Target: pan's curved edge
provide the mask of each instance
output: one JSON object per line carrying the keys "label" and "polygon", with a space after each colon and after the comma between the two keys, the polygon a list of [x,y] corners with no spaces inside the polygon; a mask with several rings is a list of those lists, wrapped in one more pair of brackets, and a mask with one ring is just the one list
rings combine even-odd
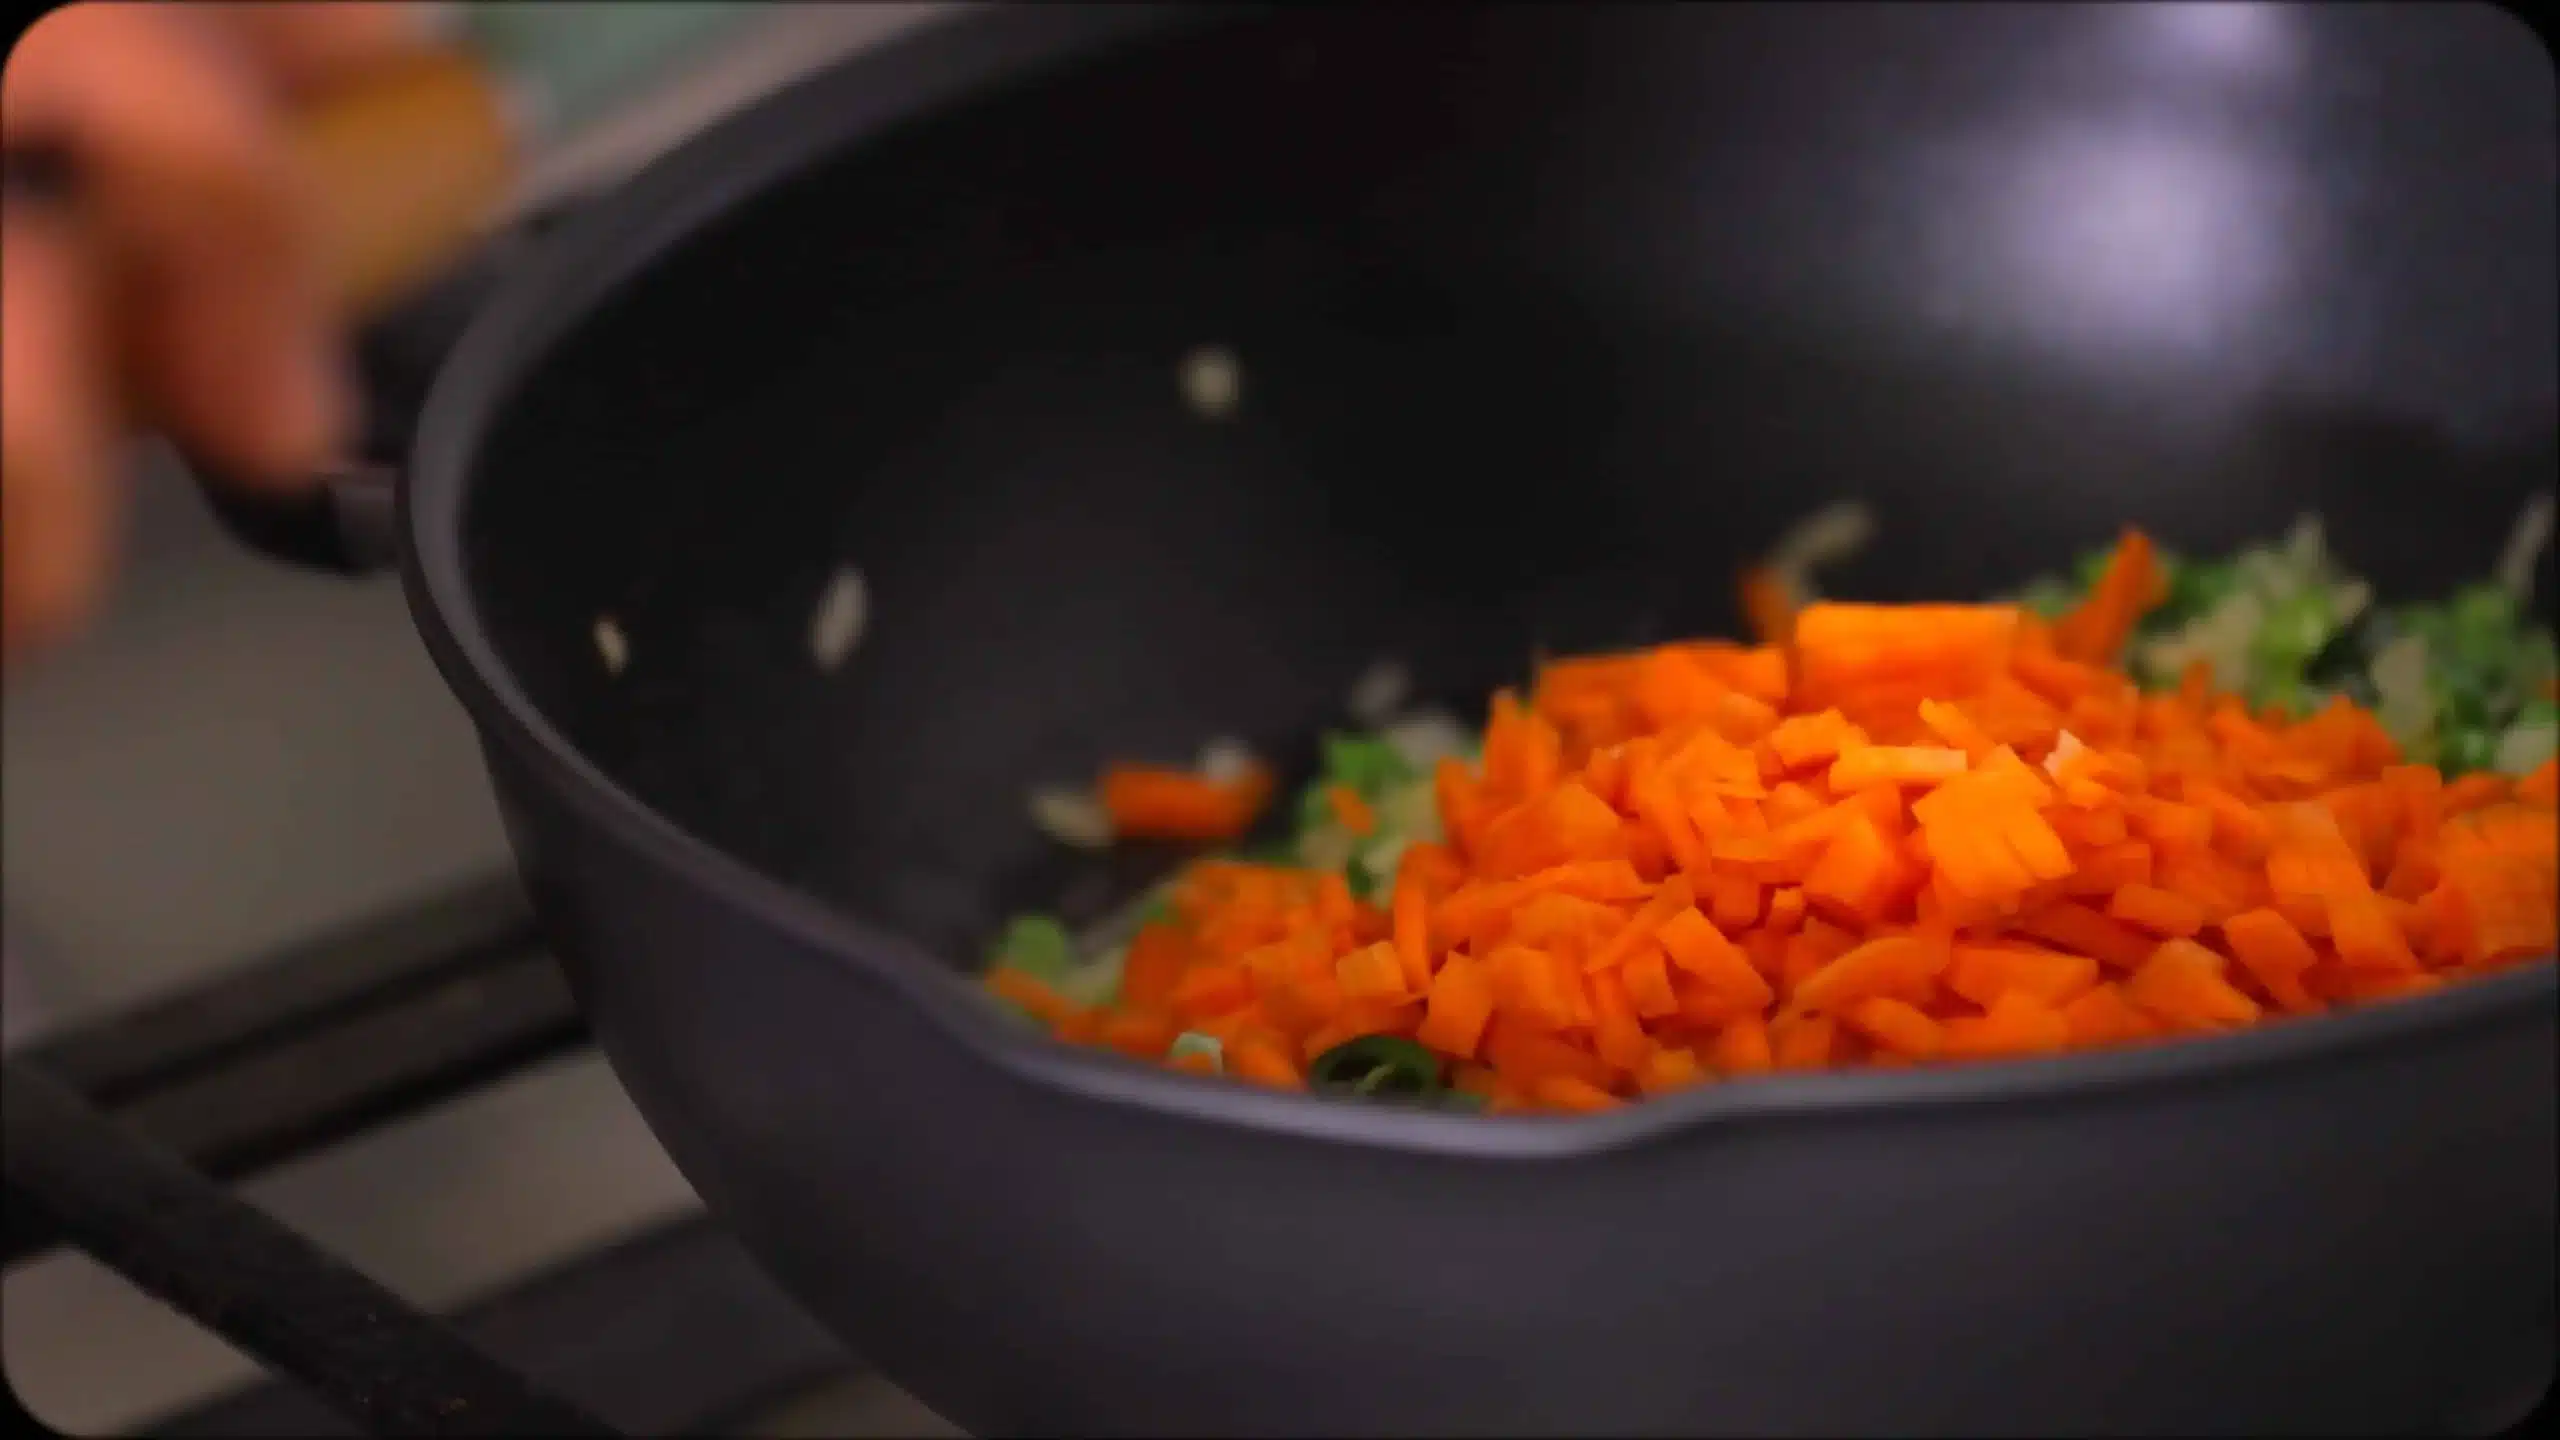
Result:
{"label": "pan's curved edge", "polygon": [[771,925],[798,950],[845,966],[914,1005],[963,1050],[1019,1080],[1081,1099],[1315,1140],[1498,1161],[1557,1160],[1665,1140],[1702,1127],[1856,1111],[2049,1101],[2145,1088],[2226,1084],[2267,1070],[2316,1064],[2433,1034],[2442,1042],[2560,1009],[2560,968],[2538,964],[2409,999],[2237,1034],[2051,1058],[1920,1070],[1787,1074],[1697,1089],[1585,1118],[1467,1117],[1349,1104],[1211,1081],[1040,1041],[1003,1022],[972,988],[909,941],[878,931],[752,870],[661,815],[594,767],[539,713],[488,642],[469,589],[460,539],[469,468],[488,424],[512,384],[611,289],[749,197],[833,150],[972,90],[1123,41],[1251,14],[1263,7],[1184,5],[1000,6],[945,18],[801,82],[683,144],[573,222],[470,326],[428,398],[400,505],[403,588],[433,660],[480,727],[584,819],[658,868]]}

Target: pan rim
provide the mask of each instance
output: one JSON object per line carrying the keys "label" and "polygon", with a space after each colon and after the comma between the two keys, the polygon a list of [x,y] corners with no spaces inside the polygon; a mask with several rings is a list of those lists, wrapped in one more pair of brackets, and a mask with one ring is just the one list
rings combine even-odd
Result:
{"label": "pan rim", "polygon": [[984,87],[1113,42],[1267,8],[1102,3],[1073,6],[990,5],[940,17],[754,103],[650,163],[618,192],[575,215],[470,325],[429,394],[398,503],[402,582],[416,624],[439,671],[480,728],[596,831],[655,869],[786,939],[794,957],[840,965],[913,1007],[973,1062],[1060,1098],[1307,1141],[1497,1162],[1559,1161],[1683,1139],[1715,1128],[1850,1114],[1909,1116],[1965,1105],[2087,1103],[2225,1083],[2407,1043],[2461,1043],[2470,1033],[2514,1024],[2560,1001],[2560,969],[2538,961],[2423,995],[2240,1032],[2048,1058],[1914,1069],[1807,1072],[1705,1086],[1593,1116],[1467,1116],[1361,1105],[1212,1081],[1038,1038],[1006,1023],[963,976],[916,944],[760,873],[650,806],[592,764],[539,712],[490,642],[466,572],[461,526],[481,443],[521,380],[614,289],[738,205],[831,153]]}

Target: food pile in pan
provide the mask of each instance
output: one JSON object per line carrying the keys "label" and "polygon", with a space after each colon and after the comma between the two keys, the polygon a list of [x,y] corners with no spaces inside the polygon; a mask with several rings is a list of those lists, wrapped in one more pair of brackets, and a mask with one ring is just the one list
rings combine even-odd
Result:
{"label": "food pile in pan", "polygon": [[[1329,738],[1285,840],[1257,854],[1206,854],[1175,874],[1132,939],[1086,956],[1052,919],[1018,919],[999,943],[987,985],[1060,1038],[1210,1076],[1489,1111],[1593,1111],[1688,1086],[1777,1070],[2027,1057],[2245,1027],[2411,994],[2552,955],[2560,903],[2560,729],[2553,639],[2521,614],[2551,510],[2531,509],[2495,578],[2435,604],[2386,607],[2326,554],[2316,525],[2218,562],[2174,558],[2132,530],[2066,582],[2044,582],[2009,604],[1868,605],[1816,599],[1810,569],[1856,545],[1866,524],[1854,510],[1819,516],[1742,584],[1760,642],[1694,641],[1544,662],[1525,694],[1497,693],[1480,738],[1426,715]],[[1077,844],[1140,836],[1227,843],[1251,829],[1275,790],[1268,768],[1227,746],[1193,769],[1116,765],[1091,795],[1042,797],[1043,824]]]}

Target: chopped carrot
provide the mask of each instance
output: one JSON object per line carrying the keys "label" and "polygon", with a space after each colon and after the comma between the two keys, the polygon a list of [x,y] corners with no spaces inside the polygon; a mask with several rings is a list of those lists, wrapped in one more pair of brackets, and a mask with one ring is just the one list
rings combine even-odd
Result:
{"label": "chopped carrot", "polygon": [[[1778,1069],[2037,1055],[2223,1028],[2427,992],[2469,974],[2548,959],[2560,937],[2560,766],[2452,779],[2401,758],[2372,715],[2340,699],[2303,718],[2215,693],[2209,667],[2190,666],[2174,690],[2141,691],[2112,665],[2166,578],[2149,540],[2127,530],[2081,607],[2053,624],[2004,605],[1770,605],[1766,645],[1688,642],[1542,663],[1527,693],[1495,695],[1479,761],[1443,760],[1429,779],[1442,838],[1407,844],[1389,894],[1358,899],[1342,870],[1201,858],[1176,877],[1169,914],[1140,928],[1122,957],[1117,996],[1089,1006],[1033,973],[1002,965],[985,982],[1060,1038],[1260,1084],[1302,1087],[1308,1058],[1359,1034],[1406,1035],[1454,1068],[1457,1084],[1498,1111],[1596,1108],[1708,1079]],[[1267,801],[1272,778],[1111,766],[1102,796],[1120,833],[1210,840],[1241,832]],[[1323,798],[1345,830],[1372,835],[1381,819],[1358,792],[1333,786]],[[1219,1040],[1224,1066],[1169,1043],[1183,1029]]]}
{"label": "chopped carrot", "polygon": [[1774,998],[1767,981],[1732,942],[1693,908],[1679,912],[1661,926],[1656,937],[1673,964],[1721,995],[1733,997],[1757,1010]]}
{"label": "chopped carrot", "polygon": [[1335,962],[1336,981],[1346,999],[1356,1000],[1402,998],[1408,993],[1406,972],[1392,944],[1382,942],[1349,952]]}
{"label": "chopped carrot", "polygon": [[1720,1030],[1714,1042],[1711,1059],[1718,1070],[1729,1075],[1763,1073],[1775,1068],[1769,1031],[1766,1023],[1758,1014],[1732,1020]]}
{"label": "chopped carrot", "polygon": [[[1657,1019],[1678,1013],[1681,1005],[1667,968],[1663,947],[1656,945],[1641,947],[1623,964],[1618,973],[1636,1014],[1647,1019]],[[1766,982],[1760,981],[1763,999],[1757,1003],[1765,1003]],[[1748,970],[1748,962],[1736,951],[1735,956]],[[1754,980],[1760,980],[1756,971],[1751,971]]]}
{"label": "chopped carrot", "polygon": [[1614,1108],[1623,1102],[1607,1090],[1579,1076],[1560,1073],[1543,1075],[1533,1086],[1532,1093],[1537,1100],[1556,1109],[1574,1112],[1595,1112]]}
{"label": "chopped carrot", "polygon": [[1638,1087],[1648,1095],[1660,1094],[1702,1082],[1706,1077],[1703,1068],[1694,1051],[1684,1047],[1658,1047],[1651,1052],[1637,1071]]}
{"label": "chopped carrot", "polygon": [[1283,1041],[1265,1030],[1248,1033],[1227,1047],[1227,1069],[1239,1077],[1282,1088],[1303,1089],[1305,1083],[1303,1074]]}
{"label": "chopped carrot", "polygon": [[1414,1038],[1442,1054],[1463,1057],[1474,1054],[1494,1009],[1493,990],[1479,963],[1464,955],[1453,955],[1434,977],[1427,999],[1425,1016]]}
{"label": "chopped carrot", "polygon": [[1101,1045],[1122,1051],[1134,1058],[1151,1060],[1161,1058],[1180,1031],[1180,1025],[1170,1016],[1158,1011],[1122,1009],[1106,1014],[1101,1018],[1098,1040]]}
{"label": "chopped carrot", "polygon": [[1878,994],[1856,1002],[1845,1010],[1841,1017],[1847,1024],[1879,1046],[1916,1059],[1933,1058],[1944,1044],[1939,1023],[1909,1003]]}
{"label": "chopped carrot", "polygon": [[2064,1012],[2024,992],[2012,990],[1999,996],[1980,1017],[1957,1017],[1942,1024],[1943,1054],[1958,1058],[2015,1056],[2058,1053],[2068,1048],[2074,1039],[2071,1022]]}
{"label": "chopped carrot", "polygon": [[1181,1014],[1196,1017],[1224,1014],[1241,1009],[1254,1001],[1257,991],[1248,971],[1239,963],[1194,964],[1183,974],[1168,997],[1170,1003]]}
{"label": "chopped carrot", "polygon": [[2302,978],[2317,962],[2317,956],[2300,932],[2277,911],[2261,908],[2236,914],[2222,922],[2222,933],[2239,963],[2282,1008],[2297,1012],[2319,1009],[2319,1002],[2302,988]]}
{"label": "chopped carrot", "polygon": [[2086,954],[2107,965],[2130,970],[2149,958],[2155,943],[2138,932],[2078,903],[2061,903],[2027,913],[2017,921],[2020,931],[2064,950]]}
{"label": "chopped carrot", "polygon": [[2206,917],[2202,906],[2187,896],[2142,883],[2129,883],[2118,887],[2110,898],[2106,914],[2164,937],[2180,938],[2193,937],[2203,926]]}
{"label": "chopped carrot", "polygon": [[1119,1000],[1124,1006],[1151,1009],[1173,1006],[1177,990],[1193,963],[1189,945],[1181,929],[1167,924],[1153,924],[1142,927],[1131,942],[1123,960]]}
{"label": "chopped carrot", "polygon": [[2124,984],[2124,995],[2131,1003],[2173,1027],[2185,1029],[2217,1028],[2254,1021],[2260,1013],[2258,1005],[2226,981],[2222,957],[2188,940],[2168,940]]}
{"label": "chopped carrot", "polygon": [[1112,821],[1116,835],[1205,841],[1230,840],[1247,830],[1271,797],[1275,782],[1270,770],[1256,761],[1233,779],[1213,779],[1187,771],[1135,765],[1113,765],[1104,772],[1099,789],[1101,802]]}
{"label": "chopped carrot", "polygon": [[1377,818],[1374,810],[1355,788],[1341,783],[1326,788],[1326,800],[1337,821],[1353,834],[1364,837],[1373,834],[1377,827]]}
{"label": "chopped carrot", "polygon": [[2090,957],[2005,941],[1994,944],[1955,944],[1945,978],[1947,989],[1990,1010],[2005,995],[2022,995],[2050,1006],[2061,1006],[2096,984],[2099,964]]}
{"label": "chopped carrot", "polygon": [[2062,1006],[2062,1013],[2073,1045],[2087,1047],[2106,1046],[2149,1037],[2160,1033],[2160,1023],[2130,1003],[2117,983],[2103,982]]}
{"label": "chopped carrot", "polygon": [[1802,1069],[1819,1068],[1830,1062],[1836,1039],[1835,1023],[1831,1017],[1795,1013],[1781,1016],[1770,1025],[1769,1036],[1773,1066],[1778,1069]]}
{"label": "chopped carrot", "polygon": [[1836,958],[1802,981],[1790,994],[1790,1003],[1811,1010],[1837,1010],[1869,997],[1902,993],[1917,982],[1935,978],[1951,960],[1950,948],[1917,934],[1900,934],[1870,940]]}
{"label": "chopped carrot", "polygon": [[1945,747],[1872,745],[1849,751],[1834,761],[1826,777],[1833,792],[1840,794],[1877,785],[1930,785],[1966,772],[1967,760],[1964,750]]}
{"label": "chopped carrot", "polygon": [[2100,578],[2083,603],[2055,627],[2054,639],[2056,651],[2067,658],[2090,662],[2111,662],[2130,636],[2138,619],[2166,595],[2167,579],[2149,539],[2138,530],[2126,529]]}
{"label": "chopped carrot", "polygon": [[1605,1090],[1612,1084],[1609,1067],[1592,1052],[1541,1029],[1506,1016],[1497,1016],[1488,1028],[1484,1042],[1484,1056],[1496,1071],[1526,1086],[1534,1086],[1538,1079],[1551,1075],[1568,1075]]}

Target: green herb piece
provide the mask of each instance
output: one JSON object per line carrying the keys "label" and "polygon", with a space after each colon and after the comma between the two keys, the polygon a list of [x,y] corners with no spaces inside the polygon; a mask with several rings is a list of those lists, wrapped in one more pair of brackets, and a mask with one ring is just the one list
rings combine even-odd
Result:
{"label": "green herb piece", "polygon": [[1388,1034],[1372,1034],[1345,1041],[1320,1054],[1309,1067],[1309,1083],[1318,1088],[1348,1090],[1356,1094],[1434,1098],[1444,1090],[1440,1060],[1433,1051],[1407,1038]]}

